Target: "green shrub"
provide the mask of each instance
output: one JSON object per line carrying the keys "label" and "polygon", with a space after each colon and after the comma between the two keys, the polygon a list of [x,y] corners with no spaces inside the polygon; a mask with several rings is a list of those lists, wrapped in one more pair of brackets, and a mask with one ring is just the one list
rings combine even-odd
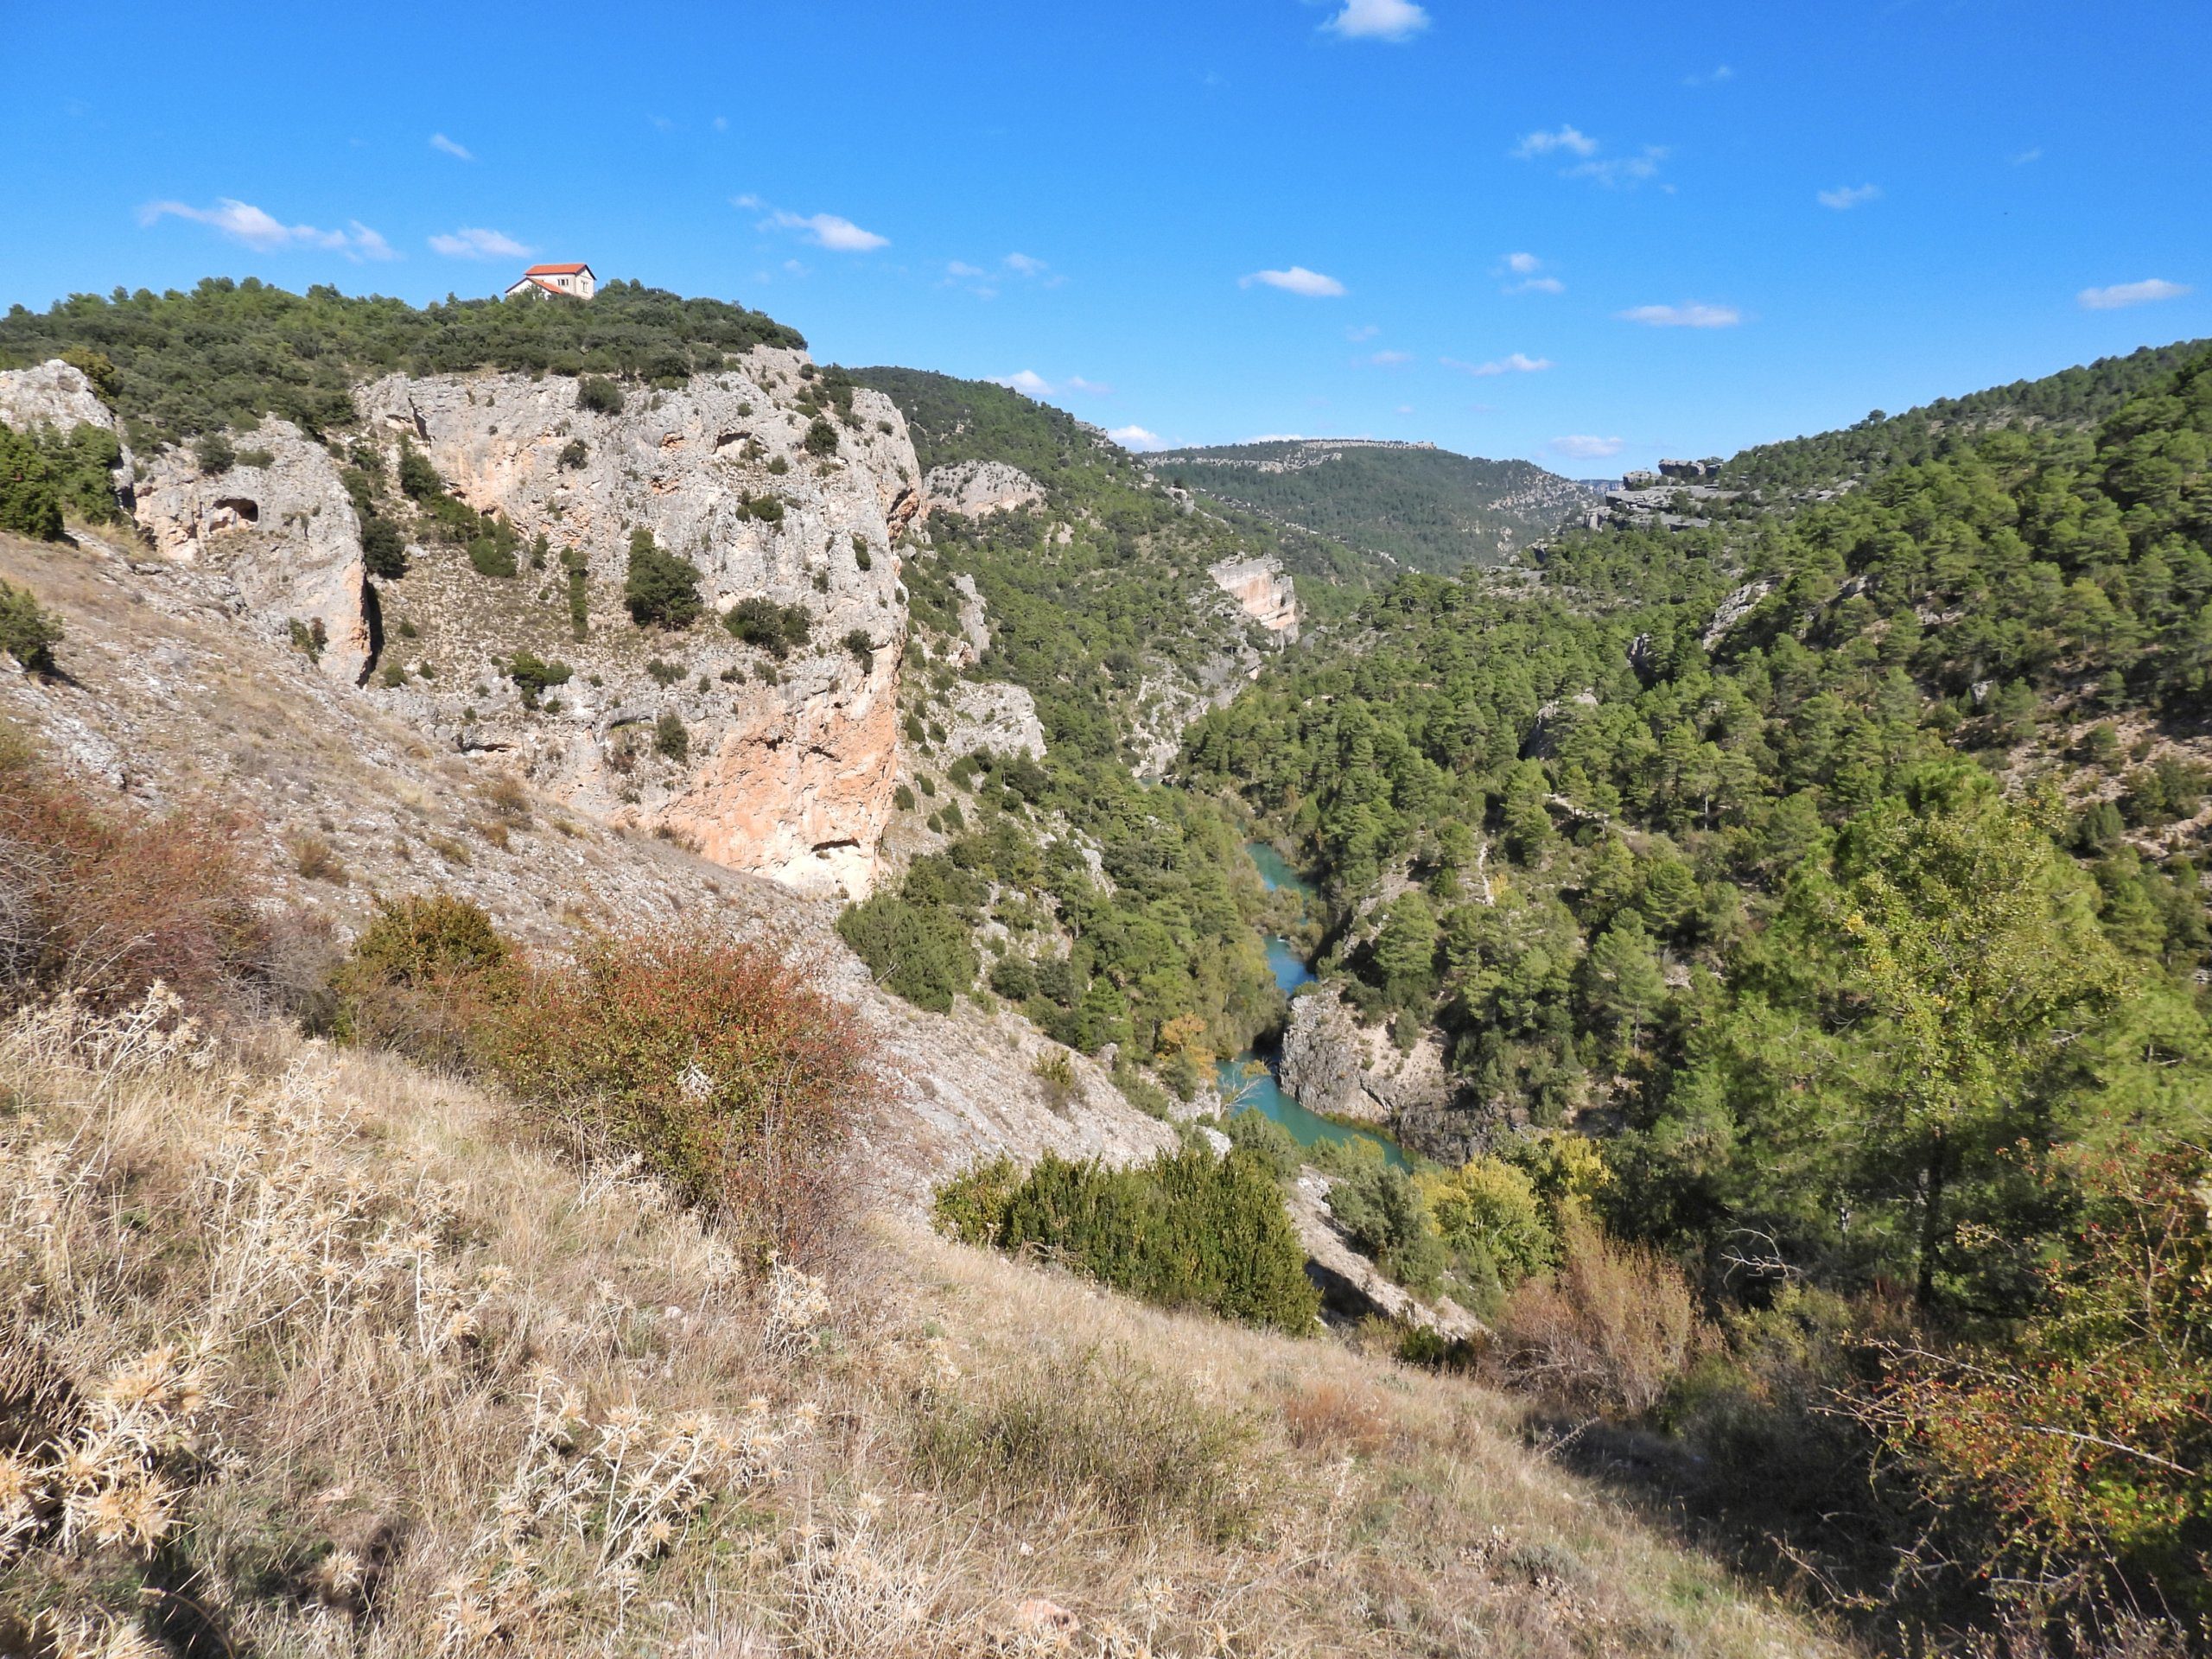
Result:
{"label": "green shrub", "polygon": [[640,528],[632,533],[623,602],[638,626],[655,626],[670,630],[685,628],[700,615],[704,607],[700,595],[700,572],[688,560],[658,548],[649,530]]}
{"label": "green shrub", "polygon": [[1027,957],[1018,954],[1010,953],[995,963],[989,976],[990,988],[997,995],[1016,1003],[1024,1002],[1037,993],[1037,981],[1034,968]]}
{"label": "green shrub", "polygon": [[236,464],[242,467],[261,469],[273,465],[275,458],[272,451],[264,448],[254,448],[237,451]]}
{"label": "green shrub", "polygon": [[48,459],[32,437],[0,425],[0,530],[41,540],[60,540],[65,533],[60,488]]}
{"label": "green shrub", "polygon": [[411,441],[403,438],[400,449],[397,474],[400,488],[406,496],[418,502],[427,502],[443,495],[443,481],[430,461],[416,448]]}
{"label": "green shrub", "polygon": [[821,1241],[837,1215],[837,1152],[880,1085],[871,1039],[848,1007],[826,993],[813,963],[698,931],[588,940],[569,965],[534,970],[484,1020],[481,1051],[497,1077],[583,1146],[633,1150],[689,1199],[712,1207],[742,1242],[760,1249],[803,1250]]}
{"label": "green shrub", "polygon": [[586,639],[588,632],[588,600],[587,561],[572,548],[564,548],[560,557],[566,574],[567,593],[571,638],[578,642]]}
{"label": "green shrub", "polygon": [[805,646],[810,637],[811,614],[804,605],[783,606],[757,594],[741,601],[724,615],[724,626],[735,638],[781,660],[794,648]]}
{"label": "green shrub", "polygon": [[534,710],[539,707],[542,696],[547,690],[567,683],[574,672],[569,665],[557,659],[545,660],[526,648],[516,651],[507,667],[508,677],[514,682],[525,708]]}
{"label": "green shrub", "polygon": [[900,812],[909,812],[914,810],[916,804],[916,798],[912,791],[906,784],[901,783],[895,787],[893,794],[894,807]]}
{"label": "green shrub", "polygon": [[29,590],[0,580],[0,645],[28,670],[43,675],[55,671],[52,649],[65,638],[60,618],[40,606]]}
{"label": "green shrub", "polygon": [[1008,1184],[1004,1169],[987,1165],[948,1184],[938,1195],[937,1214],[957,1237],[1013,1251],[1034,1246],[1115,1287],[1164,1306],[1199,1306],[1233,1318],[1302,1333],[1312,1328],[1319,1297],[1305,1274],[1305,1253],[1287,1215],[1275,1175],[1263,1160],[1238,1150],[1218,1159],[1205,1148],[1187,1148],[1135,1168],[1110,1169],[1095,1162],[1073,1163],[1047,1154],[1019,1184]]}
{"label": "green shrub", "polygon": [[561,470],[575,470],[582,468],[588,461],[588,448],[585,440],[580,437],[570,438],[556,456],[556,467]]}
{"label": "green shrub", "polygon": [[1420,1184],[1442,1241],[1459,1255],[1475,1278],[1509,1289],[1531,1274],[1548,1270],[1555,1259],[1557,1241],[1535,1183],[1525,1171],[1495,1158],[1476,1157],[1454,1172],[1424,1179]]}
{"label": "green shrub", "polygon": [[950,1011],[955,997],[971,990],[979,963],[968,925],[954,911],[934,905],[915,903],[902,896],[880,892],[861,905],[849,906],[837,918],[837,931],[870,968],[880,984],[918,1007],[939,1013]]}
{"label": "green shrub", "polygon": [[362,518],[361,543],[365,568],[369,577],[382,580],[396,580],[406,575],[409,567],[404,536],[398,526],[387,518],[370,514]]}
{"label": "green shrub", "polygon": [[839,447],[839,435],[834,424],[818,415],[811,421],[804,435],[803,446],[806,453],[815,457],[825,457],[836,454]]}
{"label": "green shrub", "polygon": [[512,578],[518,573],[512,542],[493,534],[473,537],[467,544],[467,553],[472,567],[479,575],[500,579]]}
{"label": "green shrub", "polygon": [[219,474],[231,469],[237,462],[237,452],[226,436],[222,432],[210,432],[202,435],[194,445],[195,458],[202,473],[210,475]]}
{"label": "green shrub", "polygon": [[576,408],[591,412],[610,415],[621,413],[626,404],[625,394],[620,385],[611,379],[599,376],[583,376],[576,383]]}
{"label": "green shrub", "polygon": [[1281,1181],[1294,1179],[1305,1160],[1303,1151],[1287,1129],[1260,1110],[1249,1109],[1230,1114],[1224,1126],[1233,1147],[1261,1160]]}
{"label": "green shrub", "polygon": [[448,1070],[465,1070],[474,1056],[476,1028],[490,1006],[512,990],[514,950],[480,907],[451,894],[438,893],[378,900],[368,925],[332,981],[337,1005],[336,1033],[341,1040],[394,1050],[423,1064]]}
{"label": "green shrub", "polygon": [[683,722],[675,711],[670,710],[662,712],[656,721],[654,731],[654,746],[657,753],[678,765],[687,762],[689,754],[689,733]]}
{"label": "green shrub", "polygon": [[872,673],[874,659],[873,640],[868,630],[861,627],[855,627],[848,632],[842,641],[844,647],[861,666],[864,674]]}
{"label": "green shrub", "polygon": [[773,496],[763,496],[747,499],[744,503],[745,509],[754,519],[772,524],[781,524],[785,512],[784,504],[780,499]]}
{"label": "green shrub", "polygon": [[1439,1286],[1446,1262],[1444,1247],[1421,1190],[1403,1169],[1376,1162],[1335,1179],[1329,1190],[1328,1200],[1332,1215],[1359,1248],[1372,1257],[1387,1274],[1409,1287],[1429,1294]]}

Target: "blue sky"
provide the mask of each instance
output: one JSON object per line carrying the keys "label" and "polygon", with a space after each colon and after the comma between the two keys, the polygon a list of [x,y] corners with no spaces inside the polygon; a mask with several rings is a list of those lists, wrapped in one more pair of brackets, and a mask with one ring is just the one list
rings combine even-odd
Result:
{"label": "blue sky", "polygon": [[424,299],[496,291],[533,255],[759,306],[806,333],[818,358],[1016,378],[1091,422],[1186,442],[1292,433],[1419,438],[1594,477],[1670,454],[1718,452],[2212,329],[2212,10],[2186,0],[2093,7],[2023,0],[1652,6],[1414,0],[1208,0],[1115,4],[694,3],[83,8],[17,3],[7,18],[10,96],[0,107],[0,305],[227,274]]}

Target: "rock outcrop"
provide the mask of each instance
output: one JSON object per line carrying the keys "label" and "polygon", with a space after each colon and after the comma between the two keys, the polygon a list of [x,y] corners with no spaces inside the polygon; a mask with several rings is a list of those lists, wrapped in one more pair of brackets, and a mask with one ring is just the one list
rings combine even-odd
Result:
{"label": "rock outcrop", "polygon": [[1038,504],[1044,500],[1042,488],[1025,473],[1007,463],[990,461],[972,461],[933,467],[926,476],[924,493],[928,510],[944,510],[974,518]]}
{"label": "rock outcrop", "polygon": [[1410,1116],[1426,1120],[1447,1108],[1455,1092],[1433,1034],[1424,1034],[1409,1053],[1399,1051],[1382,1027],[1363,1028],[1338,993],[1325,985],[1301,993],[1291,1003],[1291,1017],[1282,1041],[1280,1078],[1284,1090],[1309,1110],[1346,1121],[1402,1124]]}
{"label": "rock outcrop", "polygon": [[121,443],[122,430],[112,411],[99,397],[88,378],[79,369],[57,359],[20,370],[0,371],[0,423],[26,433],[45,428],[64,436],[82,424],[116,434],[122,455],[112,477],[120,499],[127,499],[131,485],[133,457],[128,446]]}
{"label": "rock outcrop", "polygon": [[[895,689],[906,622],[894,538],[919,501],[917,464],[899,412],[881,393],[856,390],[834,455],[812,454],[804,442],[816,413],[801,404],[812,368],[801,353],[761,348],[734,370],[696,377],[682,390],[632,391],[620,411],[581,408],[575,380],[506,374],[382,379],[357,398],[371,429],[419,448],[460,499],[575,556],[584,574],[589,628],[582,641],[547,626],[548,577],[495,583],[447,568],[391,584],[387,601],[422,630],[424,652],[480,680],[409,679],[397,699],[463,743],[512,750],[537,780],[583,807],[678,837],[716,861],[810,891],[859,897],[869,889],[899,766]],[[639,629],[619,607],[634,530],[696,567],[710,615],[682,633]],[[557,721],[548,721],[499,677],[514,650],[525,646],[573,667]],[[804,616],[808,643],[741,644],[715,620],[749,599]]]}
{"label": "rock outcrop", "polygon": [[208,475],[188,453],[167,448],[151,461],[136,487],[134,510],[138,525],[164,559],[200,568],[235,593],[237,605],[264,639],[307,649],[324,673],[346,684],[359,684],[368,672],[378,642],[355,510],[330,454],[289,423],[271,418],[236,443],[237,462],[220,474]]}
{"label": "rock outcrop", "polygon": [[957,759],[981,749],[1001,754],[1022,753],[1041,761],[1046,753],[1046,738],[1032,694],[1025,689],[1008,683],[957,682],[945,694],[949,706],[942,719],[947,734],[944,752]]}
{"label": "rock outcrop", "polygon": [[1297,636],[1300,617],[1294,584],[1276,559],[1271,556],[1226,559],[1209,567],[1208,575],[1251,619],[1270,632],[1294,641]]}
{"label": "rock outcrop", "polygon": [[[242,857],[270,883],[276,973],[321,974],[330,946],[359,931],[378,894],[444,889],[483,906],[504,932],[534,949],[564,949],[583,927],[620,931],[699,927],[769,939],[822,966],[826,982],[882,1045],[887,1097],[860,1133],[853,1200],[925,1217],[935,1183],[1001,1151],[1029,1160],[1049,1150],[1071,1160],[1142,1160],[1175,1146],[1174,1131],[1128,1103],[1096,1061],[1054,1046],[1014,1014],[962,1001],[951,1016],[926,1013],[884,991],[834,931],[835,906],[707,862],[666,838],[627,835],[512,783],[513,755],[430,747],[415,721],[320,672],[299,652],[272,650],[243,620],[224,582],[200,566],[149,562],[133,537],[120,531],[87,532],[78,545],[34,543],[0,532],[0,578],[28,588],[65,619],[64,679],[30,674],[0,655],[0,715],[36,735],[42,748],[80,778],[156,810],[237,812]],[[1056,1087],[1038,1076],[1046,1052],[1067,1058],[1073,1082]]]}
{"label": "rock outcrop", "polygon": [[1716,648],[1732,630],[1753,611],[1777,585],[1774,577],[1756,579],[1730,594],[1717,607],[1700,639],[1701,648],[1708,652]]}

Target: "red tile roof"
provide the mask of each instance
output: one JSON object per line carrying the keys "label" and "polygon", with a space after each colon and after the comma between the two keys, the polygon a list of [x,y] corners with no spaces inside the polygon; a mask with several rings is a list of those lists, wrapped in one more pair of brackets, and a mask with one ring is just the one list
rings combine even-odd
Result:
{"label": "red tile roof", "polygon": [[534,277],[542,276],[566,274],[572,275],[584,272],[589,269],[587,264],[581,263],[570,264],[545,264],[532,266],[525,271],[524,276]]}

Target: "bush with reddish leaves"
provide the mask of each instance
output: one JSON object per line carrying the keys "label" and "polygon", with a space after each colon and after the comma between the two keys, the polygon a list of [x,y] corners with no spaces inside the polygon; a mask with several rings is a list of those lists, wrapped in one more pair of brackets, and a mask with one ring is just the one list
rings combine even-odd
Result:
{"label": "bush with reddish leaves", "polygon": [[265,934],[255,902],[262,889],[242,847],[243,820],[226,815],[181,810],[158,817],[104,804],[47,763],[18,732],[0,728],[0,997],[11,1003],[70,988],[101,1007],[132,1002],[156,979],[200,1005],[222,1000],[256,969]]}
{"label": "bush with reddish leaves", "polygon": [[1932,1516],[1945,1548],[1989,1580],[2035,1589],[2053,1599],[2165,1606],[2198,1616],[2212,1613],[2212,1154],[2184,1146],[2162,1151],[2133,1166],[2115,1158],[2077,1159],[2069,1178],[2087,1200],[2064,1253],[2046,1266],[2044,1306],[2004,1344],[1945,1347],[1934,1341],[1882,1343],[1882,1382],[1852,1396],[1853,1409]]}
{"label": "bush with reddish leaves", "polygon": [[588,940],[570,963],[521,974],[514,993],[489,1009],[479,1032],[479,1052],[497,1077],[578,1141],[634,1152],[690,1200],[707,1206],[754,1247],[804,1255],[825,1244],[831,1230],[839,1153],[881,1084],[874,1040],[847,1006],[823,990],[817,963],[699,931]]}

